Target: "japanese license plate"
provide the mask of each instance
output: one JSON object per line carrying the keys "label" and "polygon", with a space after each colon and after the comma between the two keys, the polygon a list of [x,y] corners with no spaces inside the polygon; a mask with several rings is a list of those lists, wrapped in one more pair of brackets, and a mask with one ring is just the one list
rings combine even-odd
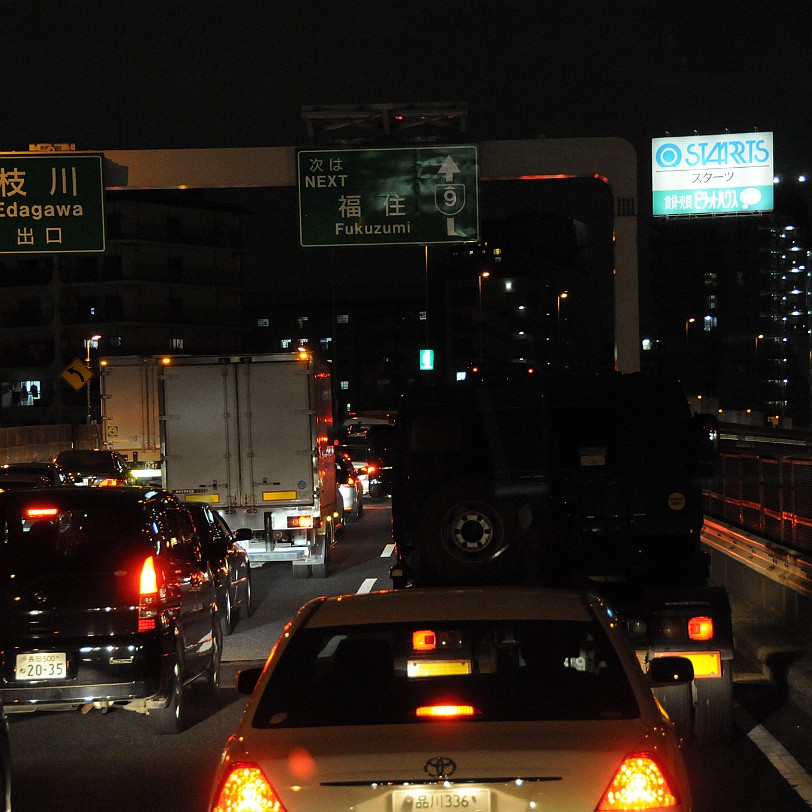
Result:
{"label": "japanese license plate", "polygon": [[39,652],[33,653],[18,654],[16,661],[16,680],[57,679],[63,679],[67,677],[67,658],[65,652]]}
{"label": "japanese license plate", "polygon": [[467,787],[463,788],[443,788],[439,787],[393,791],[393,812],[419,812],[423,809],[427,812],[439,812],[443,810],[458,810],[462,812],[491,812],[491,794],[488,790]]}

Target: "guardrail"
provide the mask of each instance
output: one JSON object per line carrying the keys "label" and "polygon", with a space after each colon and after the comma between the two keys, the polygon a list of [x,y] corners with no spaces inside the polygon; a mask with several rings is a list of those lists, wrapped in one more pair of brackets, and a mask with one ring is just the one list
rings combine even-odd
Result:
{"label": "guardrail", "polygon": [[763,577],[808,598],[812,598],[812,556],[807,556],[754,535],[746,531],[706,517],[702,535],[703,544],[731,558]]}
{"label": "guardrail", "polygon": [[714,467],[713,475],[706,480],[703,488],[704,510],[707,515],[743,528],[792,550],[812,554],[812,456],[763,452],[754,449],[730,451],[721,453]]}

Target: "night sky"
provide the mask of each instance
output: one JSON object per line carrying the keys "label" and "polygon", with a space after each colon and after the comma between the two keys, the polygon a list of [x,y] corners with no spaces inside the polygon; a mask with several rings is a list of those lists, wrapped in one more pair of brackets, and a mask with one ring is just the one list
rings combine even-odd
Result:
{"label": "night sky", "polygon": [[[777,171],[793,175],[812,170],[809,134],[812,130],[812,3],[767,4],[750,0],[665,3],[654,0],[547,2],[543,0],[377,0],[162,0],[158,2],[5,0],[2,9],[0,150],[22,150],[36,142],[66,142],[91,150],[307,145],[307,131],[301,116],[302,105],[449,102],[468,103],[468,142],[508,139],[622,136],[638,149],[640,185],[644,185],[652,136],[773,130]],[[293,278],[287,266],[308,264],[297,251],[295,220],[295,198],[266,190],[240,196],[259,214],[247,228],[276,245],[277,285]],[[375,281],[394,255],[367,251],[361,264],[370,266],[358,279]],[[402,249],[394,254],[420,285],[422,249]]]}
{"label": "night sky", "polygon": [[1,149],[25,149],[30,142],[73,142],[80,149],[119,149],[298,145],[307,140],[301,105],[467,101],[470,140],[623,136],[645,150],[650,137],[773,129],[779,170],[809,169],[812,8],[808,2],[771,4],[749,0],[664,3],[653,0],[549,2],[542,0],[413,0],[409,2],[353,0],[174,0],[170,2],[6,0],[3,4]]}

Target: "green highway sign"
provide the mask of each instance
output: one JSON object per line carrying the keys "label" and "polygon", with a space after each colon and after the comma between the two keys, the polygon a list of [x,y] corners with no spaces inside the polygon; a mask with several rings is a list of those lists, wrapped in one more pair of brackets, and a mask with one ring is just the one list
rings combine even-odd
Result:
{"label": "green highway sign", "polygon": [[369,149],[301,150],[297,155],[300,243],[304,247],[450,243],[479,241],[478,153],[475,145],[436,145],[428,147],[402,147]]}
{"label": "green highway sign", "polygon": [[0,153],[0,253],[42,253],[101,252],[105,250],[103,155],[98,153],[44,153]]}

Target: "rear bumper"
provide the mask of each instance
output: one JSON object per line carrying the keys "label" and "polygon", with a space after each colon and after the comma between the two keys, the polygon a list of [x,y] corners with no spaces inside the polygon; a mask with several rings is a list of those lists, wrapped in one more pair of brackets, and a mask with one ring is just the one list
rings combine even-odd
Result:
{"label": "rear bumper", "polygon": [[[47,646],[13,645],[4,647],[0,653],[2,676],[0,680],[0,697],[7,713],[75,707],[95,702],[122,703],[151,698],[160,693],[162,684],[162,669],[167,655],[162,654],[160,642],[156,637],[148,640],[133,639],[106,643],[102,645],[52,645]],[[43,652],[52,651],[65,652],[67,661],[67,677],[63,679],[17,679],[16,666],[17,654],[33,651]]]}

